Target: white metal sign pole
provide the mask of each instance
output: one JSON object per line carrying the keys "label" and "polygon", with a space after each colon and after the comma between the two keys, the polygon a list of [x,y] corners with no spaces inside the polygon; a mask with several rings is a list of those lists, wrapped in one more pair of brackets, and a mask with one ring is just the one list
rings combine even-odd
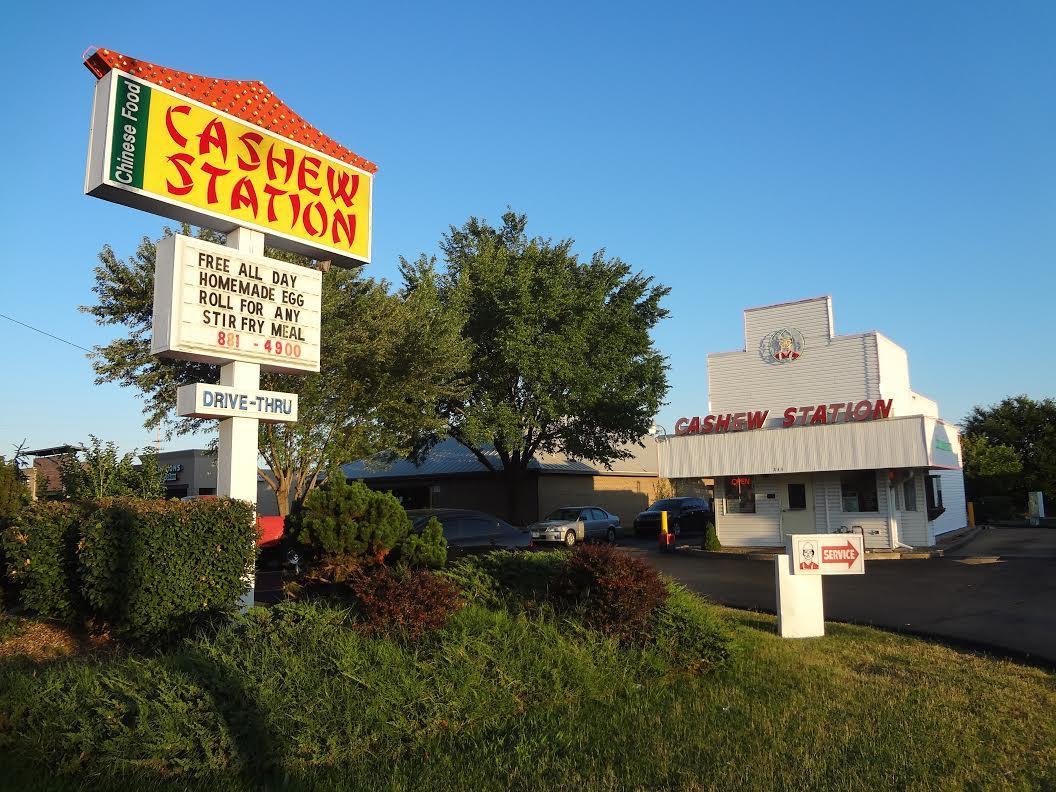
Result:
{"label": "white metal sign pole", "polygon": [[[252,502],[255,514],[257,502],[258,418],[232,417],[220,421],[219,434],[217,495]],[[260,363],[234,361],[221,365],[219,384],[250,392],[258,390],[260,386]],[[227,235],[227,245],[242,252],[262,256],[264,252],[264,233],[240,226]],[[247,572],[248,589],[240,602],[244,610],[254,604],[255,568]]]}

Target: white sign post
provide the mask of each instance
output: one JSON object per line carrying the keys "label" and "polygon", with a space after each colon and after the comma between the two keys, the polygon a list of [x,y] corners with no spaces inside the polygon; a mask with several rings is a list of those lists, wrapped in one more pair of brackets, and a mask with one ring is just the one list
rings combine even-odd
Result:
{"label": "white sign post", "polygon": [[[219,429],[217,495],[252,502],[255,515],[257,503],[258,418],[233,417],[221,420]],[[257,390],[260,386],[260,364],[235,360],[221,366],[219,384],[243,390]],[[264,256],[264,233],[240,227],[227,236],[227,245],[242,252]],[[247,572],[247,590],[240,602],[244,610],[254,605],[255,568]]]}
{"label": "white sign post", "polygon": [[[297,420],[297,395],[260,390],[260,369],[294,373],[319,370],[320,346],[321,272],[264,256],[264,233],[240,226],[227,235],[227,247],[179,235],[166,238],[157,245],[153,322],[152,352],[164,356],[221,364],[219,386],[200,383],[179,388],[177,411],[180,416],[220,418],[217,495],[249,502],[256,508],[258,472],[258,422],[291,422]],[[247,591],[242,600],[243,608],[253,605],[254,570],[247,571]]]}
{"label": "white sign post", "polygon": [[778,555],[775,561],[778,625],[778,632],[782,637],[797,638],[824,636],[824,609],[822,579],[823,575],[842,574],[864,574],[864,541],[862,536],[855,534],[795,534],[788,538],[788,553]]}

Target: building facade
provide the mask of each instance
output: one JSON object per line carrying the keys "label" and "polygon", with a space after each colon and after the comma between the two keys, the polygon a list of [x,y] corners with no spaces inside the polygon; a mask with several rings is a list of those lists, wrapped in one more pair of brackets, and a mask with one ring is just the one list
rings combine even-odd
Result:
{"label": "building facade", "polygon": [[[624,527],[630,528],[636,515],[652,502],[657,478],[655,448],[635,445],[627,446],[632,457],[614,462],[610,468],[558,455],[539,453],[531,460],[519,492],[516,514],[512,514],[503,480],[487,469],[468,449],[451,439],[446,439],[435,446],[419,465],[404,459],[385,466],[362,460],[342,466],[349,480],[361,480],[374,490],[392,492],[408,508],[463,508],[484,511],[519,524],[531,523],[564,506],[597,506],[619,516]],[[498,471],[503,464],[494,450],[485,450],[486,457]]]}
{"label": "building facade", "polygon": [[835,335],[830,296],[744,310],[744,350],[708,354],[709,401],[705,409],[677,421],[674,434],[660,442],[660,474],[671,479],[714,478],[716,525],[721,543],[731,546],[780,546],[793,533],[863,533],[867,549],[932,546],[938,536],[967,524],[958,428],[941,420],[937,403],[911,390],[907,351],[878,332]]}
{"label": "building facade", "polygon": [[188,496],[215,495],[217,484],[217,458],[215,452],[208,449],[188,449],[158,453],[157,457],[165,490],[165,497],[176,498]]}

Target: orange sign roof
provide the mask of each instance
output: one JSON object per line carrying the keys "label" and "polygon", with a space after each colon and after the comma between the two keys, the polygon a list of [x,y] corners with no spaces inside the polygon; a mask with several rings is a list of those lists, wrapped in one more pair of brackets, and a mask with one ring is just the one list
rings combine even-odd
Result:
{"label": "orange sign roof", "polygon": [[372,173],[377,172],[377,165],[361,157],[316,129],[288,107],[262,82],[209,78],[160,66],[104,49],[95,49],[85,60],[85,65],[99,79],[115,68],[141,79],[175,92],[347,163]]}

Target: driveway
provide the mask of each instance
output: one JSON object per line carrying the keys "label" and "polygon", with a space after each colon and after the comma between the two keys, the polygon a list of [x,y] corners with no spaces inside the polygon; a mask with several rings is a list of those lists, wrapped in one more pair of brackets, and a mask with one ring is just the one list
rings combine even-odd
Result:
{"label": "driveway", "polygon": [[[1056,665],[1056,556],[1018,557],[1028,545],[1040,553],[1051,553],[1049,539],[1002,533],[1037,529],[989,529],[959,554],[971,550],[973,556],[924,560],[867,561],[864,576],[828,576],[823,585],[827,620],[866,624],[910,633],[931,636]],[[734,607],[773,613],[775,609],[774,561],[755,561],[740,557],[711,557],[689,551],[661,555],[653,543],[633,541],[621,543],[694,591],[717,602]]]}
{"label": "driveway", "polygon": [[953,555],[957,557],[974,556],[980,557],[998,556],[1004,559],[1019,558],[1037,558],[1056,559],[1056,528],[1004,527],[981,530],[972,541],[957,550]]}

